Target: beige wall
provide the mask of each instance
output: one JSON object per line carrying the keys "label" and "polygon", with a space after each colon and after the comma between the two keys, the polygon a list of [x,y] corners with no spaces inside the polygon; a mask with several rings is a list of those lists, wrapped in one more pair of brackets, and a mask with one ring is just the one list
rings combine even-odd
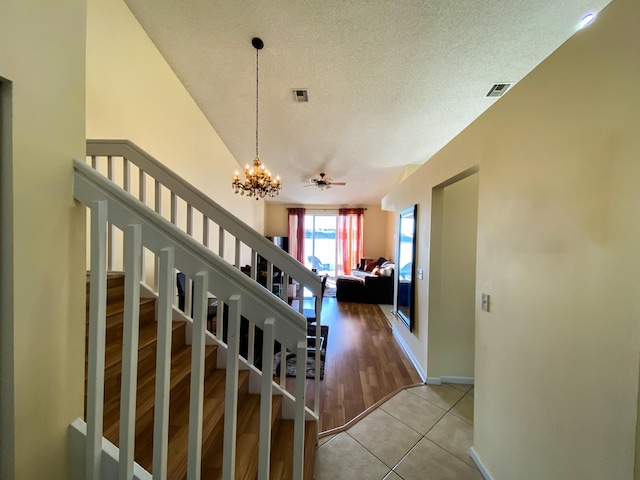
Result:
{"label": "beige wall", "polygon": [[72,158],[84,154],[85,5],[83,0],[69,0],[63,3],[31,0],[3,0],[0,17],[0,75],[12,83],[12,87],[3,87],[0,190],[1,194],[0,291],[0,479],[65,479],[67,467],[67,428],[72,419],[83,415],[85,309],[84,228],[84,210],[73,202]]}
{"label": "beige wall", "polygon": [[[364,236],[363,240],[364,248],[364,253],[366,257],[378,257],[382,256],[393,259],[394,255],[393,250],[389,250],[388,237],[388,221],[394,216],[382,210],[379,205],[368,205],[364,214]],[[289,205],[272,203],[267,204],[265,218],[265,234],[269,236],[287,236],[288,232],[288,217],[287,208],[302,207],[306,208],[310,214],[321,214],[325,212],[329,214],[337,214],[337,206],[317,205]]]}
{"label": "beige wall", "polygon": [[[430,294],[428,332],[428,357],[429,377],[451,377],[474,378],[476,261],[478,198],[479,175],[475,173],[450,185],[435,190],[434,197],[438,197],[433,206],[430,258]],[[423,281],[416,280],[417,284],[421,285]]]}
{"label": "beige wall", "polygon": [[[419,202],[419,238],[429,239],[431,188],[476,165],[480,172],[478,228],[476,311],[481,291],[492,295],[491,313],[477,311],[476,334],[474,447],[495,479],[627,479],[633,476],[638,392],[640,231],[638,179],[640,175],[640,96],[636,94],[640,70],[640,3],[635,0],[614,0],[590,27],[577,33],[462,133],[384,199],[382,206],[398,210]],[[418,296],[419,328],[414,336],[398,323],[395,327],[427,370],[428,291],[422,287]],[[428,267],[428,246],[420,240],[419,266]]]}
{"label": "beige wall", "polygon": [[[122,0],[88,0],[87,39],[87,138],[114,138],[131,140],[232,213],[261,233],[264,228],[264,202],[235,195],[230,185],[233,175],[239,165]],[[233,259],[233,242],[228,242],[227,254]],[[248,249],[241,263],[251,263]],[[211,245],[217,245],[217,229],[211,241]],[[200,222],[195,222],[195,235],[199,234]],[[247,159],[239,159],[243,165]]]}

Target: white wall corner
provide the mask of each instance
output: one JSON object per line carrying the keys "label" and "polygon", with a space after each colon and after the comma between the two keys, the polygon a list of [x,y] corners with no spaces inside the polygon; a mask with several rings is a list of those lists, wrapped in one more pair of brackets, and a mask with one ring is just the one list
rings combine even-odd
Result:
{"label": "white wall corner", "polygon": [[494,480],[494,478],[489,471],[485,465],[476,451],[473,446],[470,449],[469,453],[472,459],[478,468],[481,474],[485,480]]}
{"label": "white wall corner", "polygon": [[427,383],[427,379],[426,374],[415,356],[403,339],[397,329],[396,325],[392,325],[392,331],[394,336],[400,345],[411,361],[413,365],[416,369],[420,377],[423,382]]}

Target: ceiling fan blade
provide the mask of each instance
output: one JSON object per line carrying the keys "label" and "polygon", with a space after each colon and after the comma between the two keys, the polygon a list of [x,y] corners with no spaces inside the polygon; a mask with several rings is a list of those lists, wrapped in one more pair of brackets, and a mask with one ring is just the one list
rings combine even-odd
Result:
{"label": "ceiling fan blade", "polygon": [[346,184],[346,182],[332,182],[331,185],[336,186],[345,186]]}

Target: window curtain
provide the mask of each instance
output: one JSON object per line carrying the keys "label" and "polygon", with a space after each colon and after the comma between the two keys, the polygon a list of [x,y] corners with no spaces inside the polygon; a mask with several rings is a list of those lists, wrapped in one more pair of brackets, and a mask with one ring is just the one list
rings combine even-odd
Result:
{"label": "window curtain", "polygon": [[341,261],[341,272],[345,275],[349,275],[353,267],[359,262],[363,255],[363,222],[364,208],[339,208],[338,227],[336,234],[338,243],[338,257]]}
{"label": "window curtain", "polygon": [[305,208],[288,208],[288,225],[289,247],[289,254],[300,262],[304,264],[304,245],[305,235],[304,222],[306,210]]}

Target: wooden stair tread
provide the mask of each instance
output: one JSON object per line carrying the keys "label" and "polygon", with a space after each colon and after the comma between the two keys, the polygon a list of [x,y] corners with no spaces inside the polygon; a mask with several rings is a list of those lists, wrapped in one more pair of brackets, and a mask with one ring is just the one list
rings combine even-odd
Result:
{"label": "wooden stair tread", "polygon": [[[138,372],[136,403],[136,431],[143,431],[147,426],[145,420],[153,421],[152,414],[149,420],[149,413],[153,411],[155,396],[155,368],[143,373]],[[181,350],[172,355],[170,381],[170,392],[174,397],[174,391],[190,378],[191,350],[190,346],[183,346]],[[120,389],[118,389],[116,395],[105,400],[104,411],[104,436],[117,444],[119,429]],[[208,346],[205,350],[205,364],[213,363],[215,368],[217,346]]]}

